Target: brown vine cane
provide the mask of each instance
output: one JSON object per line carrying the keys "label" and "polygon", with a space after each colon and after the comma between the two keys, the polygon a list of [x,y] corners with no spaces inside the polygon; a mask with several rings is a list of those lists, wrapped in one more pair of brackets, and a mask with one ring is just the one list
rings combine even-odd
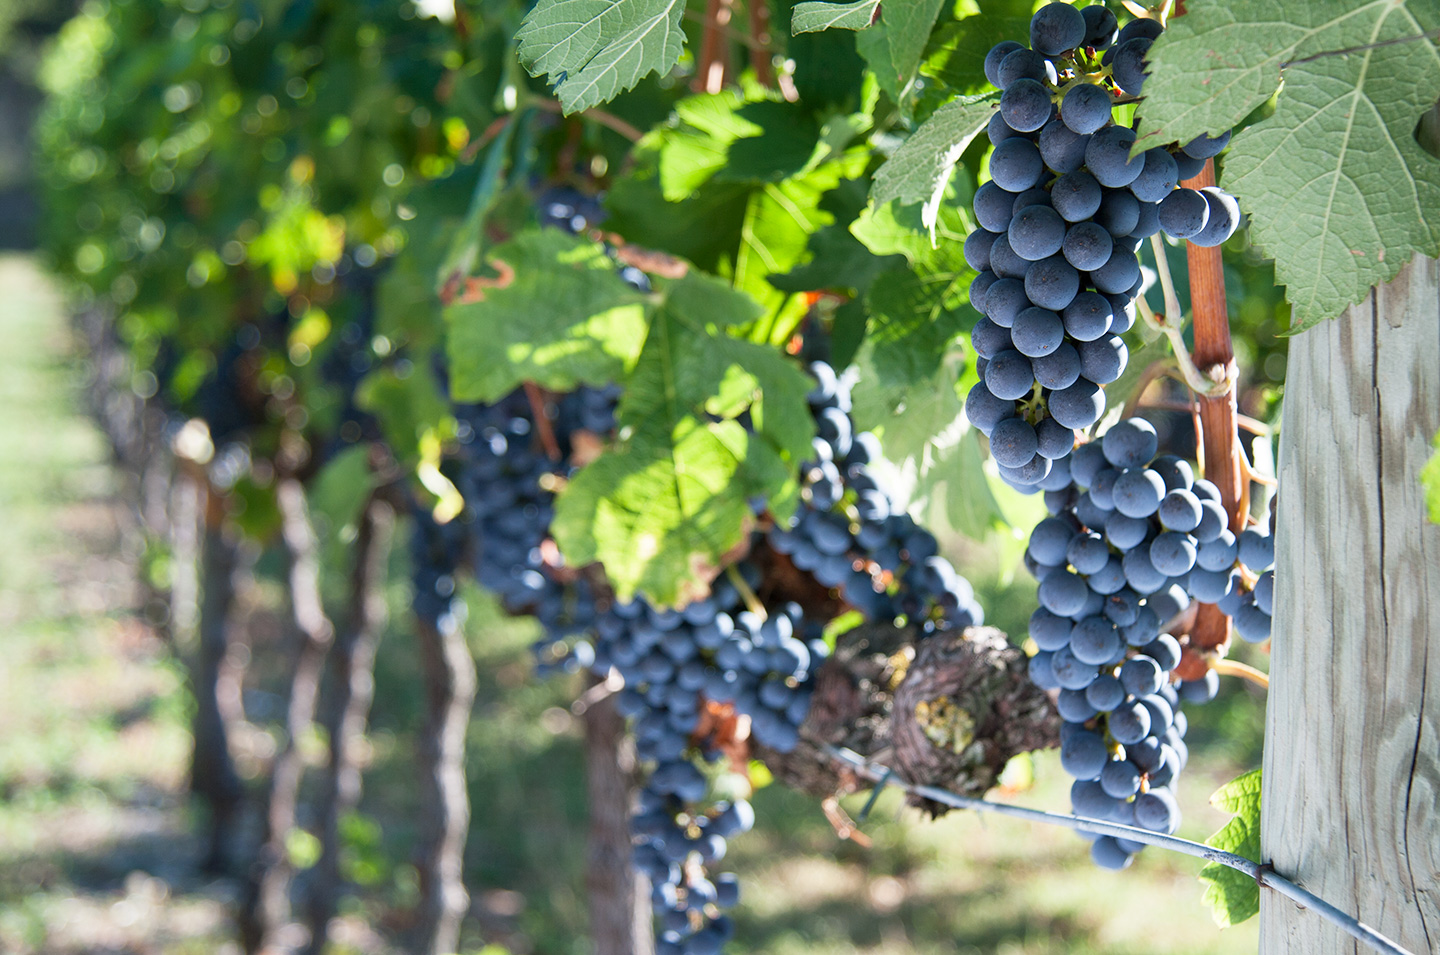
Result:
{"label": "brown vine cane", "polygon": [[[1187,242],[1187,259],[1194,330],[1193,358],[1200,372],[1215,382],[1230,380],[1231,386],[1218,396],[1197,395],[1204,475],[1217,486],[1233,532],[1242,531],[1248,504],[1248,483],[1243,480],[1237,434],[1236,365],[1229,327],[1221,248],[1203,248]],[[1224,653],[1231,639],[1231,620],[1216,605],[1201,603],[1175,675],[1183,680],[1200,679],[1209,667],[1206,657]],[[1182,183],[1186,188],[1199,189],[1216,185],[1213,160],[1207,160],[1199,175]]]}

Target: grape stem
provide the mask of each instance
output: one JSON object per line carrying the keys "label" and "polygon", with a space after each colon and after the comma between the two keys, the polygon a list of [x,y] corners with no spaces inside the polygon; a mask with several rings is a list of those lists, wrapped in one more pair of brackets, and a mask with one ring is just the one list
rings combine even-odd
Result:
{"label": "grape stem", "polygon": [[763,604],[735,565],[733,564],[726,568],[727,577],[740,595],[748,610],[758,615],[763,621],[769,617]]}
{"label": "grape stem", "polygon": [[537,435],[546,454],[553,461],[560,461],[562,456],[555,434],[545,407],[545,400],[538,387],[532,382],[525,382],[523,388],[532,412],[532,416],[535,422]]}
{"label": "grape stem", "polygon": [[1145,392],[1153,383],[1161,378],[1174,373],[1174,363],[1167,359],[1160,359],[1151,363],[1142,373],[1122,411],[1122,418],[1128,418],[1133,416],[1137,408],[1141,406],[1141,400]]}
{"label": "grape stem", "polygon": [[1359,941],[1386,955],[1415,955],[1396,942],[1275,872],[1268,864],[1259,864],[1248,858],[1193,841],[1140,828],[1102,820],[1056,813],[966,796],[939,787],[912,784],[895,777],[889,767],[872,762],[852,751],[825,744],[821,748],[828,755],[844,763],[860,776],[878,784],[889,776],[889,783],[908,794],[954,808],[996,813],[1027,821],[1059,826],[1077,831],[1095,833],[1179,852],[1236,870],[1255,880],[1258,886],[1271,889],[1314,912]]}
{"label": "grape stem", "polygon": [[1230,388],[1232,381],[1229,377],[1217,382],[1207,379],[1200,371],[1191,357],[1183,337],[1183,325],[1178,326],[1170,323],[1165,316],[1155,314],[1144,297],[1140,296],[1136,300],[1137,309],[1147,326],[1165,335],[1170,342],[1180,372],[1186,385],[1194,391],[1202,395],[1223,394]]}
{"label": "grape stem", "polygon": [[1222,658],[1211,661],[1210,666],[1218,674],[1222,675],[1240,677],[1268,690],[1269,686],[1269,678],[1266,673],[1241,662],[1226,658]]}
{"label": "grape stem", "polygon": [[[1237,415],[1238,426],[1254,435],[1270,438],[1275,431],[1272,427],[1252,417],[1245,415]],[[1191,403],[1162,399],[1158,400],[1137,402],[1137,406],[1162,410],[1190,413],[1193,409]],[[1272,479],[1251,470],[1249,474],[1250,479],[1261,483],[1274,484]],[[1168,367],[1160,375],[1151,376],[1150,380],[1165,376]]]}

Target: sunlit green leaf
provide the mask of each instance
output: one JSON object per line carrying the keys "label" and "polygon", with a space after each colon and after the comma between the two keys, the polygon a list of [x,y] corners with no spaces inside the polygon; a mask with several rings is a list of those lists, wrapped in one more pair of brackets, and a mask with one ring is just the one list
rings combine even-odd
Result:
{"label": "sunlit green leaf", "polygon": [[[1221,811],[1234,814],[1234,818],[1206,842],[1210,846],[1254,860],[1260,859],[1260,827],[1261,770],[1257,769],[1246,773],[1227,783],[1213,794],[1210,802]],[[1259,912],[1259,890],[1255,879],[1237,870],[1212,862],[1201,869],[1198,877],[1205,885],[1204,898],[1217,924],[1223,928],[1243,922]]]}
{"label": "sunlit green leaf", "polygon": [[1440,431],[1432,441],[1436,451],[1421,471],[1421,481],[1424,488],[1429,520],[1434,523],[1440,524]]}
{"label": "sunlit green leaf", "polygon": [[823,31],[829,29],[864,30],[872,24],[875,10],[879,5],[880,0],[857,0],[847,3],[812,2],[797,3],[792,14],[792,34]]}
{"label": "sunlit green leaf", "polygon": [[680,22],[686,6],[681,0],[539,0],[516,35],[521,62],[534,75],[546,74],[567,114],[582,111],[607,101],[631,87],[647,74],[668,72],[677,63],[685,41]]}
{"label": "sunlit green leaf", "polygon": [[903,204],[923,203],[923,220],[926,227],[933,230],[941,201],[955,165],[972,140],[984,129],[998,102],[999,93],[963,97],[941,106],[917,129],[876,172],[872,198],[880,207],[893,200]]}
{"label": "sunlit green leaf", "polygon": [[[753,300],[716,279],[693,274],[657,288],[664,298],[651,317],[649,331],[617,412],[621,438],[615,446],[576,474],[558,500],[553,530],[561,549],[572,564],[600,562],[622,599],[639,590],[661,603],[683,602],[702,595],[730,552],[742,543],[754,523],[750,500],[758,497],[782,514],[793,508],[797,491],[794,467],[808,451],[813,425],[805,400],[811,380],[777,349],[731,337],[725,331],[751,322],[758,316]],[[748,430],[737,418],[748,411],[753,427]]]}
{"label": "sunlit green leaf", "polygon": [[579,384],[603,384],[621,379],[636,359],[646,333],[643,294],[623,282],[602,246],[553,229],[526,231],[493,251],[487,261],[496,275],[472,293],[478,300],[452,306],[445,312],[451,325],[447,343],[451,374],[451,394],[456,400],[493,402],[527,380],[558,391],[571,390]]}

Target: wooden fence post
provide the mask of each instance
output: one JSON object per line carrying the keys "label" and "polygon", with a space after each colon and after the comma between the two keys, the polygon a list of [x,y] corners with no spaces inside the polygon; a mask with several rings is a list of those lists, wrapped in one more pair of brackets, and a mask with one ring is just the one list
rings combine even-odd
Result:
{"label": "wooden fence post", "polygon": [[[1280,452],[1275,610],[1262,795],[1262,861],[1417,953],[1440,951],[1440,527],[1427,521],[1419,475],[1440,422],[1440,263],[1419,258],[1337,320],[1312,328],[1291,341]],[[1354,940],[1274,893],[1261,892],[1261,952],[1313,955],[1356,951]]]}

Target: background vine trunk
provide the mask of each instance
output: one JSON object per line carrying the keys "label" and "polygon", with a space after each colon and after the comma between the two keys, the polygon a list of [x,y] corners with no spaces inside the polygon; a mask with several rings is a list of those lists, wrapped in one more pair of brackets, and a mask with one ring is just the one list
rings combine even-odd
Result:
{"label": "background vine trunk", "polygon": [[453,624],[442,630],[423,620],[416,620],[416,634],[425,685],[426,708],[421,747],[422,825],[417,861],[421,898],[410,951],[423,955],[446,955],[456,950],[460,924],[470,901],[463,882],[463,858],[469,823],[469,807],[464,768],[465,738],[476,691],[477,672],[461,629]]}
{"label": "background vine trunk", "polygon": [[[646,878],[632,866],[630,811],[636,761],[634,747],[626,732],[625,721],[614,708],[612,695],[606,695],[587,706],[583,711],[589,815],[586,879],[588,894],[593,955],[652,955],[654,947],[649,889]],[[593,693],[602,682],[593,678],[588,682]]]}

